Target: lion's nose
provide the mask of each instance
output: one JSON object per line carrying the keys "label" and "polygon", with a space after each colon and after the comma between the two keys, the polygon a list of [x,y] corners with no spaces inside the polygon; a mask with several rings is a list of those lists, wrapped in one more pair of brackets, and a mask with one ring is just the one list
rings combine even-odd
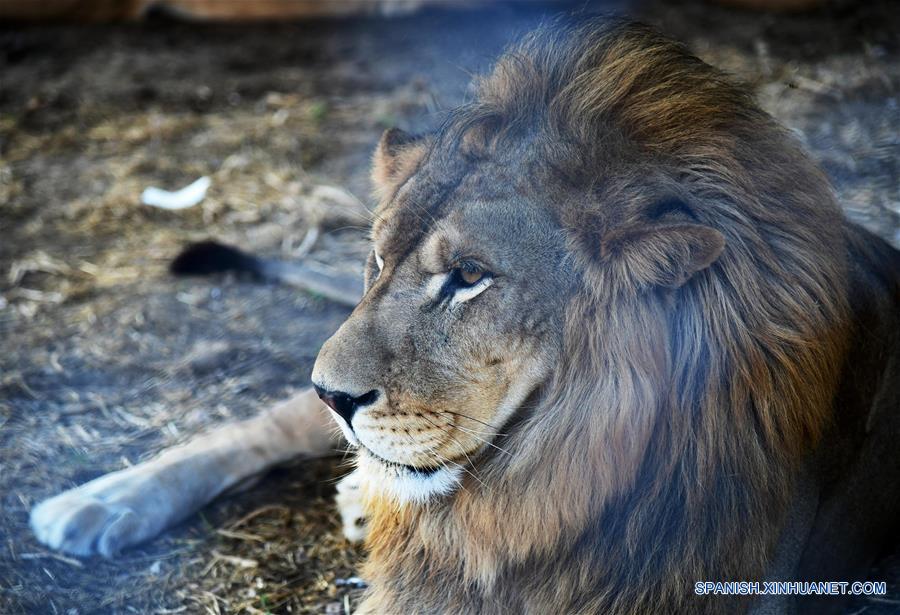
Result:
{"label": "lion's nose", "polygon": [[372,390],[362,395],[355,397],[343,392],[337,391],[330,391],[314,384],[314,388],[319,398],[347,422],[350,427],[352,418],[359,408],[370,404],[376,400],[378,396],[378,390]]}

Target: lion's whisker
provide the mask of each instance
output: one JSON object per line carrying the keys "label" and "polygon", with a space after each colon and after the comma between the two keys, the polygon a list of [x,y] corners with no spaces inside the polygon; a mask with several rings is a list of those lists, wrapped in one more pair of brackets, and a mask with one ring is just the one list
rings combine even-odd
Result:
{"label": "lion's whisker", "polygon": [[458,425],[455,425],[456,428],[468,433],[483,443],[507,455],[512,455],[509,451],[503,448],[488,440],[483,438],[476,433]]}
{"label": "lion's whisker", "polygon": [[[460,449],[473,471],[475,467],[471,459],[465,449],[453,435],[445,429],[433,422],[424,415],[422,417],[440,431],[450,438]],[[487,485],[482,480],[471,471],[461,464],[456,464],[474,478],[487,489]],[[440,454],[435,451],[433,452],[440,457]]]}
{"label": "lion's whisker", "polygon": [[[437,461],[442,468],[448,471],[451,469],[446,465],[449,463],[461,469],[469,474],[486,488],[490,491],[490,488],[479,478],[462,465],[445,458],[434,448],[434,446],[425,445],[429,453],[431,453],[433,461]],[[415,444],[420,444],[408,433],[406,433],[407,438],[411,440]],[[464,485],[460,482],[460,488],[467,492]]]}
{"label": "lion's whisker", "polygon": [[[459,463],[446,458],[436,451],[433,447],[429,447],[430,450],[444,468],[449,470],[446,464],[452,464],[468,474],[486,489],[489,491],[491,490],[486,483],[471,470]],[[460,483],[460,487],[465,491],[465,487]],[[471,465],[471,460],[468,461]]]}
{"label": "lion's whisker", "polygon": [[[443,428],[432,421],[423,415],[422,418],[423,418],[439,431],[452,439],[452,435]],[[461,449],[466,458],[470,465],[472,465],[471,459],[465,454],[465,450],[459,445],[459,442],[454,440],[454,441]],[[436,450],[433,446],[429,446],[429,450],[439,457],[444,458]]]}
{"label": "lion's whisker", "polygon": [[[497,435],[508,435],[503,433],[497,432],[492,434],[489,432],[479,432],[471,430],[455,424],[454,427],[463,431],[471,435],[481,442],[507,455],[511,455],[511,453],[505,449],[497,445],[489,440],[482,437],[478,434],[486,435],[489,434],[489,437],[493,437]],[[439,415],[442,412],[446,412],[450,414],[456,414],[449,411],[438,411]],[[469,418],[468,416],[463,418]]]}
{"label": "lion's whisker", "polygon": [[497,427],[491,424],[486,422],[467,415],[465,414],[448,410],[440,410],[439,413],[446,413],[470,420],[481,424],[494,430],[497,435],[502,435],[504,436],[509,434],[497,432]]}
{"label": "lion's whisker", "polygon": [[[508,435],[506,434],[501,434],[497,432],[485,430],[478,430],[466,428],[462,428],[470,433],[482,435],[490,438],[499,435]],[[439,411],[435,414],[441,415],[443,412]]]}

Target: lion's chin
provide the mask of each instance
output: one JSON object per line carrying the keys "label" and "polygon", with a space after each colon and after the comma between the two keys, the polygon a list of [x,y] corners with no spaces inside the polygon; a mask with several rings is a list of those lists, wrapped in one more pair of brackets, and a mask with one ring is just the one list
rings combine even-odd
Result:
{"label": "lion's chin", "polygon": [[459,485],[462,467],[443,467],[422,469],[387,461],[373,454],[364,447],[360,447],[358,455],[358,467],[370,487],[382,491],[401,503],[424,503],[435,498],[449,494]]}

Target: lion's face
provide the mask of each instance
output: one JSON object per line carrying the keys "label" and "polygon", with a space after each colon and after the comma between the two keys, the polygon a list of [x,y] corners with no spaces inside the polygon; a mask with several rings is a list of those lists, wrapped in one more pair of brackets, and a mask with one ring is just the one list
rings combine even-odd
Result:
{"label": "lion's face", "polygon": [[564,302],[571,282],[561,265],[565,255],[563,234],[542,205],[514,193],[510,179],[488,169],[459,183],[441,206],[438,218],[418,201],[426,191],[413,176],[379,209],[373,229],[373,249],[368,260],[365,297],[344,324],[322,348],[314,368],[313,381],[350,442],[359,446],[361,467],[382,480],[385,488],[401,499],[421,499],[450,490],[485,450],[514,412],[548,376],[558,355]]}

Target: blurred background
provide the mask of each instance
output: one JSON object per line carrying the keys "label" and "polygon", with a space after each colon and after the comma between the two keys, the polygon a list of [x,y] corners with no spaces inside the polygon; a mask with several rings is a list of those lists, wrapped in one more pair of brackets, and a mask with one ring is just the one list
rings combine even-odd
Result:
{"label": "blurred background", "polygon": [[[145,458],[214,424],[246,416],[306,385],[316,352],[350,310],[313,294],[228,276],[186,280],[169,275],[167,265],[186,243],[212,237],[258,254],[305,262],[326,272],[359,274],[366,252],[369,155],[384,128],[424,130],[440,121],[442,112],[465,100],[471,75],[485,69],[509,41],[560,10],[611,10],[651,23],[688,44],[699,56],[750,84],[764,108],[792,129],[829,175],[849,217],[900,246],[900,4],[883,0],[773,0],[597,2],[523,2],[382,0],[378,2],[183,0],[0,0],[0,613],[343,613],[352,611],[359,591],[353,574],[362,553],[343,540],[331,498],[334,480],[348,470],[341,460],[299,463],[275,473],[254,489],[219,502],[149,545],[130,551],[117,561],[81,561],[49,552],[34,540],[26,525],[30,507],[50,495]],[[846,613],[900,613],[900,556],[888,553],[869,578],[888,581],[889,597],[857,599]],[[210,185],[172,209],[142,203],[142,192],[151,186],[175,192],[205,176]]]}

